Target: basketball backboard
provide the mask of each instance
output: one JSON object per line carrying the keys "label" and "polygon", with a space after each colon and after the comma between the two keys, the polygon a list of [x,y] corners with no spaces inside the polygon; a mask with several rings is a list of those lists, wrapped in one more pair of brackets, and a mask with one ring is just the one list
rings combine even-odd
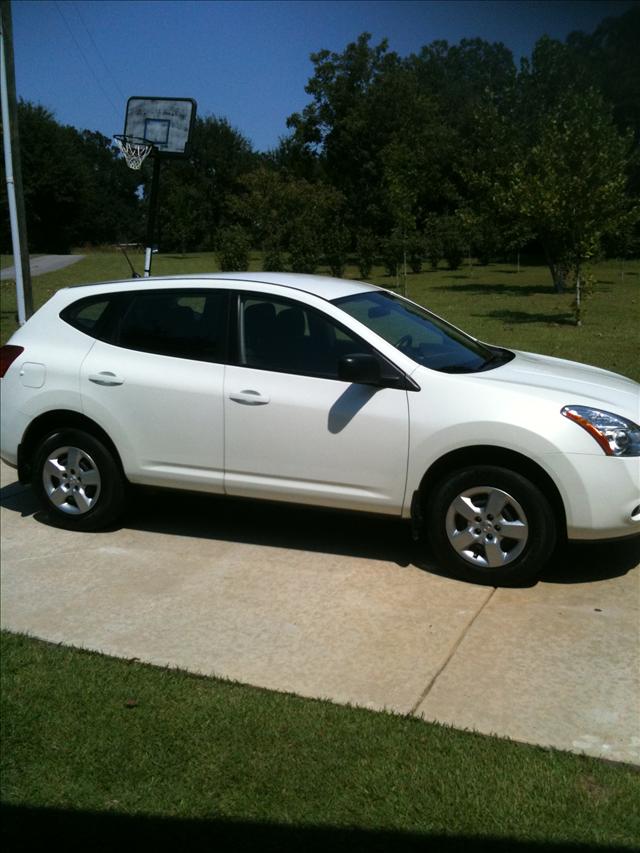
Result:
{"label": "basketball backboard", "polygon": [[196,115],[196,101],[190,98],[171,98],[134,96],[128,98],[124,132],[125,137],[133,137],[152,143],[157,153],[167,157],[179,157],[187,154]]}

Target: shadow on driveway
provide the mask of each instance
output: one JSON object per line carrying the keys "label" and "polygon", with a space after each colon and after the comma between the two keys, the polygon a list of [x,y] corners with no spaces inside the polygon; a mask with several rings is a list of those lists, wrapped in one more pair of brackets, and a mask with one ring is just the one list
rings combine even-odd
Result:
{"label": "shadow on driveway", "polygon": [[[121,528],[171,535],[316,552],[389,562],[405,568],[411,565],[444,578],[452,575],[436,567],[427,541],[413,542],[408,522],[395,518],[246,499],[166,490],[136,489],[134,502],[120,525],[110,531],[115,537]],[[640,562],[640,536],[625,540],[608,542],[570,543],[561,546],[540,579],[550,583],[573,584],[595,582],[625,575]],[[16,482],[0,489],[0,505],[24,517],[33,516],[38,523],[49,524],[30,488]]]}

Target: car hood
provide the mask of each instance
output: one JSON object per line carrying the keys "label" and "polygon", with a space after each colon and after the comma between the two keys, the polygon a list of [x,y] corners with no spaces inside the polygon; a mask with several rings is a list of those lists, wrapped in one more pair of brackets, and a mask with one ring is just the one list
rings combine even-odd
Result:
{"label": "car hood", "polygon": [[526,387],[543,391],[561,392],[565,404],[591,404],[629,417],[637,422],[640,418],[640,386],[632,380],[609,371],[572,361],[524,352],[515,351],[515,358],[506,364],[492,370],[476,374],[477,378],[515,385],[522,389]]}

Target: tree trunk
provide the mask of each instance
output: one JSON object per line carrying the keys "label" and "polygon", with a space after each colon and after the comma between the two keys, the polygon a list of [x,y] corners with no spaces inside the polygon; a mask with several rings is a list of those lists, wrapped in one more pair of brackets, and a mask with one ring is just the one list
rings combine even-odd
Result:
{"label": "tree trunk", "polygon": [[552,270],[552,274],[554,283],[554,288],[556,293],[561,294],[565,292],[565,271],[561,265],[555,265]]}
{"label": "tree trunk", "polygon": [[543,242],[543,249],[548,267],[550,271],[555,292],[561,294],[565,292],[565,275],[566,271],[563,264],[557,260],[547,246]]}
{"label": "tree trunk", "polygon": [[581,272],[580,265],[578,264],[575,271],[575,286],[576,290],[575,295],[575,318],[576,326],[582,326],[582,291]]}

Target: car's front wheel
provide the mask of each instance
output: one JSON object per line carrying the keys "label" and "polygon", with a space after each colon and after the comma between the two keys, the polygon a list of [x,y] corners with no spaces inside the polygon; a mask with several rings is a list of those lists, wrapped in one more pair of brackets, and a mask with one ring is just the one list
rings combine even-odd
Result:
{"label": "car's front wheel", "polygon": [[557,525],[551,505],[537,485],[518,473],[495,466],[475,466],[454,472],[440,481],[427,498],[426,512],[427,534],[439,563],[457,575],[472,581],[493,585],[509,585],[533,580],[539,575],[555,549],[557,534]]}
{"label": "car's front wheel", "polygon": [[35,453],[32,478],[32,485],[51,521],[61,527],[87,531],[100,529],[112,523],[123,511],[126,501],[126,482],[119,465],[111,451],[100,441],[88,433],[78,429],[62,429],[50,434],[43,439]]}

